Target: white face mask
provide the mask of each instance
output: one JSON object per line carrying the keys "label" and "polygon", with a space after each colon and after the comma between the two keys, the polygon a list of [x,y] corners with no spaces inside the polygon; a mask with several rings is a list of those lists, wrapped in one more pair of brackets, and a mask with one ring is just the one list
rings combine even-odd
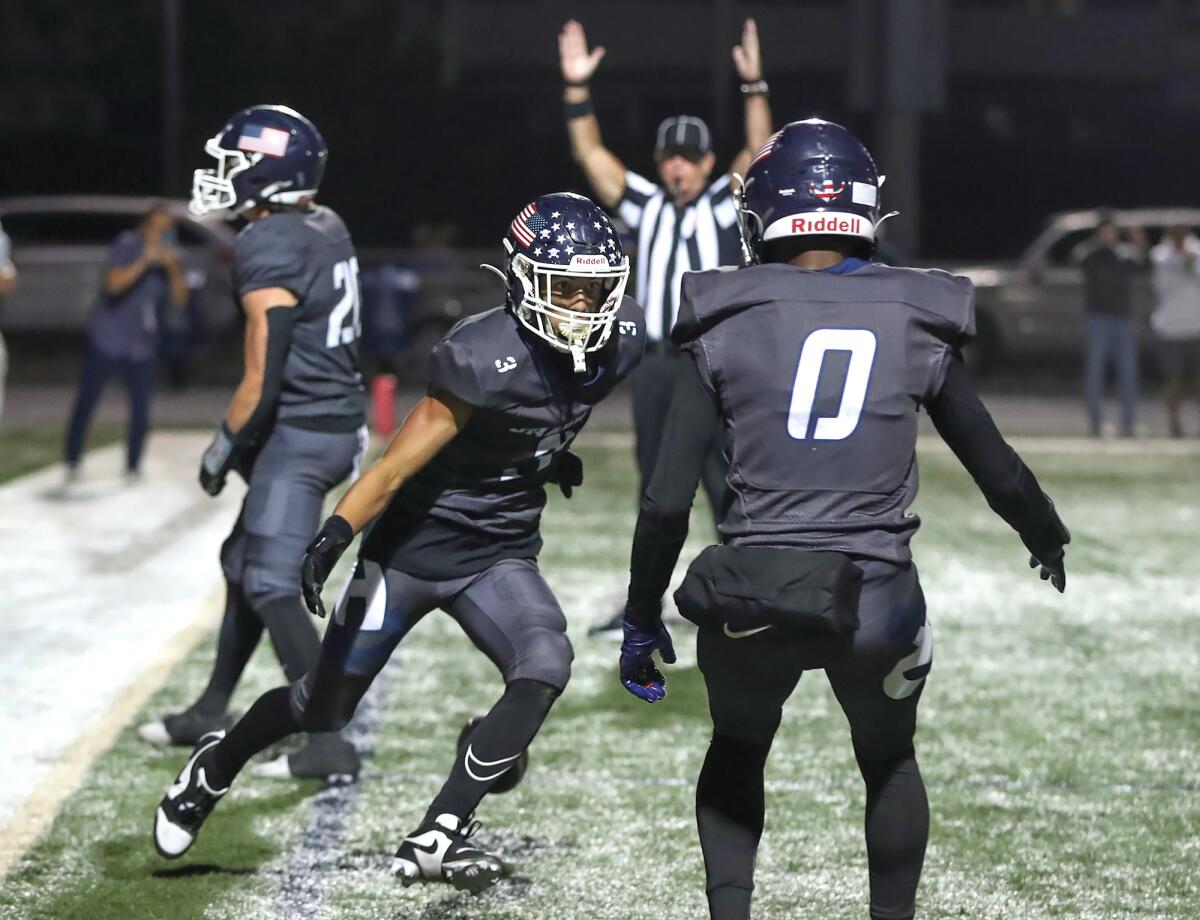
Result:
{"label": "white face mask", "polygon": [[214,211],[232,208],[238,202],[232,181],[234,177],[249,168],[261,159],[262,153],[247,154],[240,150],[230,150],[219,145],[219,136],[207,140],[204,151],[218,161],[215,169],[196,169],[193,174],[192,198],[188,208],[189,212],[198,216]]}
{"label": "white face mask", "polygon": [[[512,258],[511,268],[522,285],[524,294],[516,309],[517,318],[529,330],[557,350],[572,354],[575,372],[586,372],[586,354],[601,349],[609,340],[629,276],[629,258],[623,257],[617,265],[609,264],[604,257],[575,256],[570,266],[550,265],[535,262],[518,252]],[[574,281],[598,279],[602,280],[601,303],[595,311],[578,311],[554,305],[551,296],[554,282],[564,278]]]}

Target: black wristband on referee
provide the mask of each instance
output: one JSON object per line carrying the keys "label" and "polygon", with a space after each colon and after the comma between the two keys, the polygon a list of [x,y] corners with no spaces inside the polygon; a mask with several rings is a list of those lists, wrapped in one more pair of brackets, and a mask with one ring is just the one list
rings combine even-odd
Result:
{"label": "black wristband on referee", "polygon": [[572,80],[564,79],[564,84],[569,87],[579,88],[588,86],[590,81],[588,79],[578,80]]}
{"label": "black wristband on referee", "polygon": [[578,118],[589,116],[594,114],[594,106],[591,98],[578,102],[566,102],[564,105],[565,115],[567,120],[572,120]]}

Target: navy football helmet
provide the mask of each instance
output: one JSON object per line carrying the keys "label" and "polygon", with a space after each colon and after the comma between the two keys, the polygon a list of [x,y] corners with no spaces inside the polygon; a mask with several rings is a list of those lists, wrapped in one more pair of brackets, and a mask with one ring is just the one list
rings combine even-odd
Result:
{"label": "navy football helmet", "polygon": [[874,247],[876,229],[881,222],[879,190],[885,177],[879,176],[872,157],[864,145],[843,126],[817,118],[789,123],[770,137],[754,156],[738,196],[743,253],[748,265],[760,260],[763,244],[771,240],[808,235],[835,235],[859,238]]}
{"label": "navy football helmet", "polygon": [[[609,217],[591,199],[572,193],[552,193],[538,197],[524,208],[511,223],[502,243],[508,256],[505,274],[509,304],[524,327],[554,348],[572,355],[575,372],[586,371],[586,354],[602,348],[609,339],[629,277],[629,261]],[[580,279],[595,280],[596,308],[590,312],[568,309],[554,305],[551,295],[557,283],[568,278],[577,283]]]}
{"label": "navy football helmet", "polygon": [[223,129],[205,143],[205,151],[217,160],[216,169],[199,169],[194,172],[192,199],[188,209],[197,216],[217,209],[239,214],[257,206],[294,205],[315,195],[324,173],[328,152],[325,142],[315,125],[301,114],[285,106],[261,105],[245,109],[231,117]]}

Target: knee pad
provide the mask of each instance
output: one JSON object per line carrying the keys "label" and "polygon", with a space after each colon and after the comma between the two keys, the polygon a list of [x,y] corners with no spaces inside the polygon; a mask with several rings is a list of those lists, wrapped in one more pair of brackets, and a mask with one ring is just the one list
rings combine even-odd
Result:
{"label": "knee pad", "polygon": [[299,602],[300,592],[299,569],[294,572],[269,568],[258,563],[248,561],[242,566],[241,581],[246,599],[256,610],[260,610],[272,601],[284,598],[293,599]]}
{"label": "knee pad", "polygon": [[245,536],[238,527],[222,544],[219,557],[222,570],[226,581],[238,584],[242,582],[244,568]]}
{"label": "knee pad", "polygon": [[548,685],[559,693],[563,691],[569,681],[574,654],[572,646],[564,631],[546,627],[539,627],[530,631],[512,674],[506,675],[507,682],[523,679],[535,681]]}
{"label": "knee pad", "polygon": [[764,745],[769,749],[782,719],[782,707],[750,706],[738,699],[714,700],[710,692],[710,707],[714,728],[714,740],[718,738],[749,745]]}

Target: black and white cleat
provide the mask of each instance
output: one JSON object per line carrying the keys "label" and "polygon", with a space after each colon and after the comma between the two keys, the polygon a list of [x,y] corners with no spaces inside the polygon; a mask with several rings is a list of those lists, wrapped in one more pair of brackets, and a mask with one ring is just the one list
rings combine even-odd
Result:
{"label": "black and white cleat", "polygon": [[224,732],[214,732],[202,737],[173,784],[167,791],[156,811],[153,836],[156,850],[166,859],[178,858],[189,849],[214,806],[227,792],[229,788],[215,789],[209,785],[204,765],[200,762],[204,755],[224,737]]}
{"label": "black and white cleat", "polygon": [[469,823],[464,827],[457,816],[442,813],[433,821],[424,824],[402,841],[393,860],[392,872],[406,887],[420,880],[446,881],[456,888],[478,894],[495,884],[504,873],[504,865],[500,857],[471,844],[469,839],[479,827],[478,822]]}

